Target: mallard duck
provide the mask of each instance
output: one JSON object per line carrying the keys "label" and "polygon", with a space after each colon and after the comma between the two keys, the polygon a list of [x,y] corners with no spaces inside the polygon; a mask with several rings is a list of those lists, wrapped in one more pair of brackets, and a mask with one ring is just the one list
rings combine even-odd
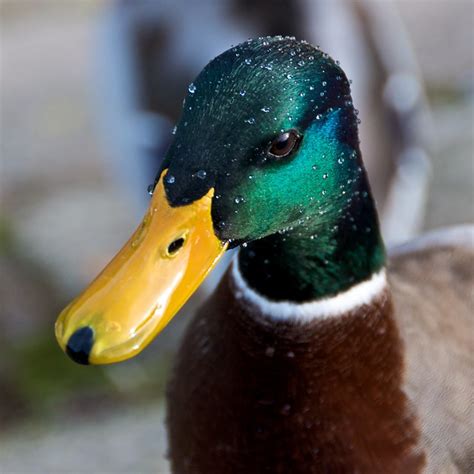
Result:
{"label": "mallard duck", "polygon": [[469,471],[472,467],[472,417],[468,418],[473,346],[472,289],[474,277],[473,226],[427,236],[387,257],[379,229],[377,214],[359,149],[357,113],[351,100],[350,84],[339,64],[314,46],[292,38],[270,37],[244,42],[212,60],[189,87],[175,135],[156,180],[150,206],[139,228],[97,279],[61,313],[55,328],[60,346],[78,363],[102,364],[124,360],[138,353],[162,330],[228,249],[239,247],[239,251],[216,291],[190,323],[180,348],[168,392],[168,426],[172,469],[177,473],[295,473],[326,472],[396,473]]}

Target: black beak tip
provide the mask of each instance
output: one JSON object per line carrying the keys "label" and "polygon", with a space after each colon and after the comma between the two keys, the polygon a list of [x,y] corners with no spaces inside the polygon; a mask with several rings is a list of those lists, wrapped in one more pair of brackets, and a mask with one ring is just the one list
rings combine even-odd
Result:
{"label": "black beak tip", "polygon": [[86,326],[79,329],[74,332],[69,339],[66,348],[66,352],[72,360],[73,360],[77,363],[84,365],[88,365],[90,352],[92,348],[94,340],[94,335],[93,331],[90,327]]}

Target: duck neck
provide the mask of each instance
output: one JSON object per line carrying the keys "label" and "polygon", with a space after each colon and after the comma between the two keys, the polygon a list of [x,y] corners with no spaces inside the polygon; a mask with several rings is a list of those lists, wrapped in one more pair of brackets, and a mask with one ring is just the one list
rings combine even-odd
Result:
{"label": "duck neck", "polygon": [[340,293],[369,278],[384,266],[385,254],[383,242],[380,234],[376,208],[368,186],[366,175],[353,190],[350,203],[338,217],[323,220],[315,216],[307,218],[300,224],[283,233],[278,233],[250,243],[241,248],[239,255],[239,266],[243,276],[251,288],[261,295],[271,300],[302,302],[330,297]]}

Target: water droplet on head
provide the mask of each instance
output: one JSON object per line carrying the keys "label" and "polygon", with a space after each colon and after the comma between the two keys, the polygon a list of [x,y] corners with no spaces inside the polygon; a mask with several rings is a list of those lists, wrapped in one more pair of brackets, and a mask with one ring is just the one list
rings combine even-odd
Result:
{"label": "water droplet on head", "polygon": [[250,65],[252,63],[252,59],[248,58],[247,58],[244,60],[245,64]]}
{"label": "water droplet on head", "polygon": [[196,90],[196,85],[195,87],[194,83],[191,83],[188,87],[188,89],[189,93],[194,94]]}
{"label": "water droplet on head", "polygon": [[172,135],[175,135],[177,131],[177,126],[174,126],[172,130]]}
{"label": "water droplet on head", "polygon": [[243,196],[237,196],[234,198],[234,202],[237,204],[241,204],[240,203],[244,202],[244,200]]}
{"label": "water droplet on head", "polygon": [[246,92],[245,90],[240,90],[239,94],[241,95],[239,96],[245,96]]}
{"label": "water droplet on head", "polygon": [[299,66],[304,66],[305,62],[304,60],[300,60],[298,63]]}
{"label": "water droplet on head", "polygon": [[262,112],[266,113],[270,112],[271,108],[270,110],[270,107],[266,106],[264,107],[262,107],[261,110]]}
{"label": "water droplet on head", "polygon": [[315,164],[313,165],[312,166],[312,170],[317,170],[317,165]]}
{"label": "water droplet on head", "polygon": [[245,123],[251,124],[254,124],[255,122],[255,118],[251,117],[247,119],[246,118]]}
{"label": "water droplet on head", "polygon": [[195,174],[196,177],[200,179],[205,179],[207,175],[207,172],[204,170],[198,170]]}
{"label": "water droplet on head", "polygon": [[326,173],[324,173],[322,177],[324,178],[322,179],[327,179],[328,178],[328,174]]}
{"label": "water droplet on head", "polygon": [[343,157],[339,157],[341,158],[337,158],[339,159],[337,160],[339,164],[342,164],[344,162],[344,158]]}
{"label": "water droplet on head", "polygon": [[322,81],[322,86],[327,86],[327,81]]}
{"label": "water droplet on head", "polygon": [[147,188],[147,192],[151,197],[153,194],[155,186],[154,184],[150,184]]}
{"label": "water droplet on head", "polygon": [[167,174],[164,179],[164,180],[167,184],[171,184],[175,183],[175,177],[173,175]]}

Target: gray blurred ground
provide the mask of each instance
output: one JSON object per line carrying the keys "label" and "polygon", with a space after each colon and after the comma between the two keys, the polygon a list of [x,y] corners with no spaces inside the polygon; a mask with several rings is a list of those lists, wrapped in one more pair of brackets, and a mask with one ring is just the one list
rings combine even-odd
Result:
{"label": "gray blurred ground", "polygon": [[[8,309],[0,321],[0,328],[5,338],[26,337],[35,327],[53,323],[53,310],[37,311],[48,291],[57,292],[64,301],[97,273],[125,240],[139,220],[127,196],[117,188],[112,170],[106,168],[95,117],[92,50],[99,2],[42,2],[48,8],[38,9],[31,6],[15,7],[6,2],[2,4],[0,95],[1,117],[1,179],[2,223],[15,238],[16,253],[41,266],[51,283],[51,289],[24,291],[30,298],[19,296],[18,282],[28,282],[32,274],[4,256],[0,260],[2,304]],[[472,76],[474,70],[473,3],[441,1],[400,2],[400,7],[413,41],[426,80],[431,101],[437,147],[433,157],[433,179],[427,208],[426,229],[474,220],[474,142],[474,96]],[[0,440],[0,472],[157,472],[167,472],[163,459],[165,446],[161,407],[146,402],[109,411],[96,420],[78,417],[72,421],[59,419],[46,423],[40,419],[32,424],[16,426],[5,432]],[[139,372],[132,367],[124,378],[112,371],[108,376],[120,385],[130,374]],[[23,322],[18,330],[17,317]]]}
{"label": "gray blurred ground", "polygon": [[59,423],[51,424],[47,432],[39,426],[22,426],[20,430],[12,432],[7,439],[2,440],[0,448],[0,473],[28,473],[32,472],[69,474],[88,473],[166,474],[169,470],[164,460],[165,452],[163,414],[163,405],[150,404],[144,407],[135,407],[105,419],[93,420],[86,423],[72,424],[68,428]]}

